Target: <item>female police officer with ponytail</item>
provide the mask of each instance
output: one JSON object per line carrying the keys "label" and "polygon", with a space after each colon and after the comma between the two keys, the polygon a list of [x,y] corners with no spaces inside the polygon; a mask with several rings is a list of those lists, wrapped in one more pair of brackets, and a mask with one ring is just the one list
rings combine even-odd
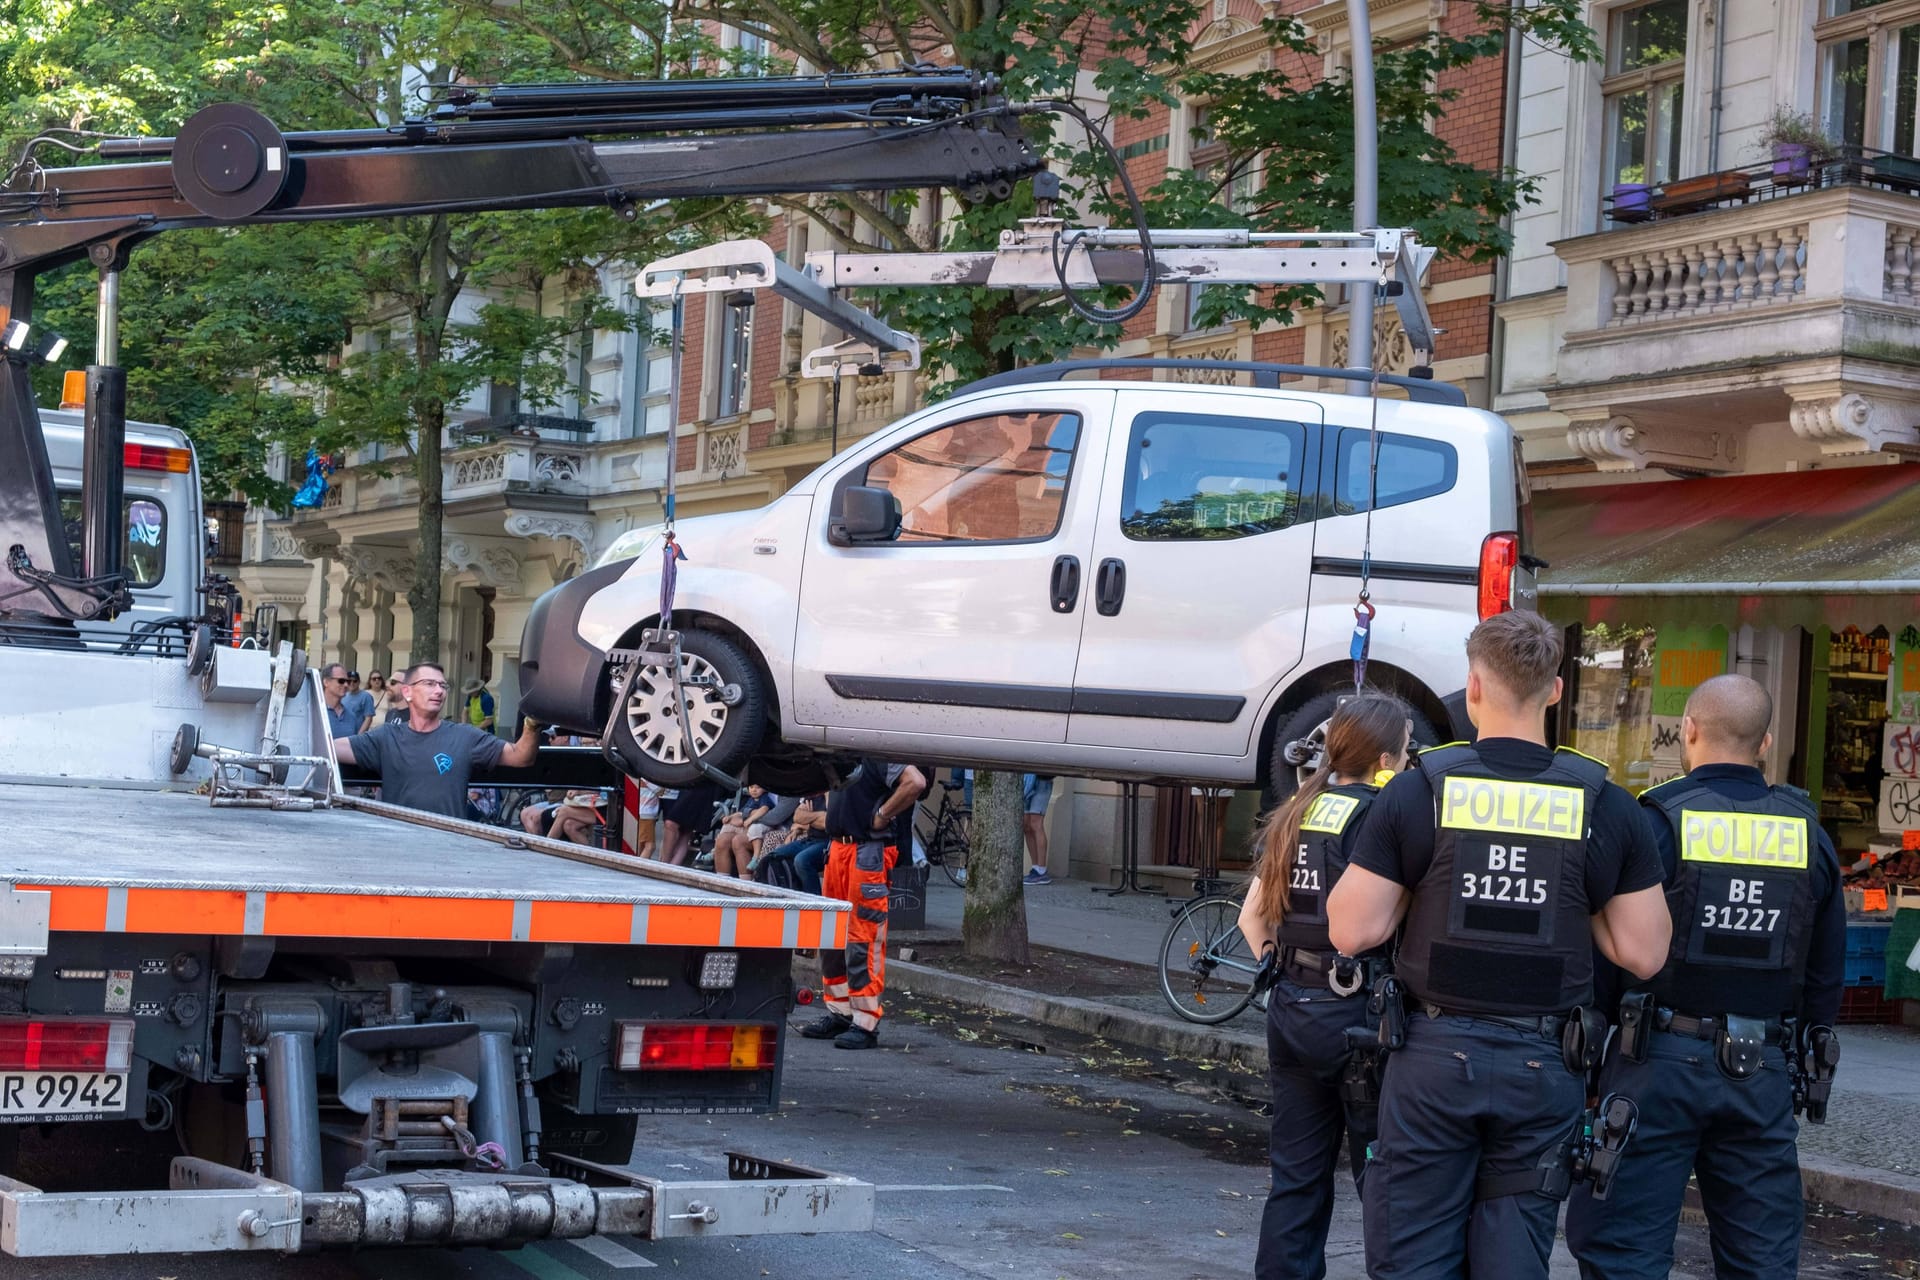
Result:
{"label": "female police officer with ponytail", "polygon": [[1344,1129],[1357,1185],[1373,1133],[1373,1110],[1343,1102],[1341,1083],[1351,1057],[1345,1032],[1366,1022],[1366,996],[1359,964],[1337,956],[1328,939],[1324,900],[1348,863],[1348,852],[1383,773],[1397,772],[1406,762],[1412,723],[1407,705],[1391,695],[1366,691],[1343,702],[1328,724],[1322,765],[1265,824],[1257,868],[1238,922],[1243,934],[1277,973],[1268,1008],[1268,1036],[1274,1108],[1271,1144],[1272,1186],[1263,1215],[1256,1267],[1257,1280],[1318,1280],[1326,1274],[1325,1247],[1332,1212],[1336,1158]]}

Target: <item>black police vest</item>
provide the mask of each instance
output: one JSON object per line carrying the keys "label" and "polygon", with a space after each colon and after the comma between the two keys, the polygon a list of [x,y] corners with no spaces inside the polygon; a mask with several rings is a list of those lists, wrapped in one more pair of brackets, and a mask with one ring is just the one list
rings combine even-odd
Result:
{"label": "black police vest", "polygon": [[1332,952],[1325,907],[1326,899],[1348,864],[1345,845],[1346,835],[1356,830],[1378,789],[1358,783],[1332,786],[1315,797],[1302,819],[1297,854],[1290,867],[1289,905],[1276,935],[1281,946],[1319,952]]}
{"label": "black police vest", "polygon": [[1684,776],[1647,792],[1641,799],[1663,815],[1673,830],[1679,870],[1665,893],[1674,928],[1667,965],[1649,986],[1659,1003],[1696,1018],[1725,1014],[1773,1018],[1791,1014],[1797,1009],[1815,912],[1810,864],[1818,852],[1818,812],[1799,792],[1777,786],[1757,799],[1735,800]]}
{"label": "black police vest", "polygon": [[1436,828],[1432,863],[1412,895],[1395,967],[1409,991],[1422,1002],[1461,1012],[1503,1016],[1559,1015],[1592,999],[1593,945],[1584,880],[1588,840],[1596,807],[1607,780],[1606,766],[1580,754],[1560,749],[1547,769],[1527,779],[1504,779],[1493,774],[1472,746],[1456,745],[1424,751],[1418,761],[1434,792]]}

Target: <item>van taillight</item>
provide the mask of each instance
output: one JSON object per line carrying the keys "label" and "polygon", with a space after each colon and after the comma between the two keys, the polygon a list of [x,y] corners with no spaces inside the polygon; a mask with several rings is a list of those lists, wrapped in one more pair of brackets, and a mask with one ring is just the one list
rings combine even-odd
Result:
{"label": "van taillight", "polygon": [[772,1066],[775,1055],[775,1027],[765,1024],[650,1023],[617,1021],[615,1067],[623,1071],[646,1070],[757,1070]]}
{"label": "van taillight", "polygon": [[1492,533],[1483,541],[1478,570],[1478,617],[1483,620],[1512,608],[1513,576],[1519,557],[1519,537],[1516,532]]}
{"label": "van taillight", "polygon": [[183,449],[129,443],[124,446],[123,462],[125,468],[186,474],[191,470],[191,452]]}
{"label": "van taillight", "polygon": [[125,1071],[130,1069],[134,1023],[130,1020],[0,1019],[0,1070],[80,1070]]}

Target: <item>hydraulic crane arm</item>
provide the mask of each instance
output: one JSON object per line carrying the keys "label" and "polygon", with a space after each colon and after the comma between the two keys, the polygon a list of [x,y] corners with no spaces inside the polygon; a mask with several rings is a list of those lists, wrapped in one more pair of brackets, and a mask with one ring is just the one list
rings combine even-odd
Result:
{"label": "hydraulic crane arm", "polygon": [[[0,349],[9,364],[0,382],[0,611],[85,619],[112,612],[120,596],[119,478],[124,438],[124,374],[117,366],[117,278],[131,248],[152,234],[183,228],[596,205],[633,217],[640,203],[661,199],[945,187],[977,200],[1005,199],[1017,181],[1044,167],[991,78],[949,68],[861,75],[593,84],[443,87],[430,114],[386,128],[284,134],[258,110],[237,103],[206,107],[170,139],[119,139],[101,144],[99,164],[47,170],[23,159],[0,192]],[[84,258],[101,270],[99,363],[88,370],[83,562],[77,574],[65,535],[30,384],[34,283],[41,273]]]}

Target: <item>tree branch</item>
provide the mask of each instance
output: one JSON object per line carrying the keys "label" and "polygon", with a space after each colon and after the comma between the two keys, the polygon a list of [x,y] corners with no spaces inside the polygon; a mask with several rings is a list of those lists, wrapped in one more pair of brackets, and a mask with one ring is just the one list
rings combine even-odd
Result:
{"label": "tree branch", "polygon": [[936,0],[915,0],[916,5],[925,17],[940,33],[944,42],[958,46],[960,42],[962,31],[953,18]]}
{"label": "tree branch", "polygon": [[769,198],[769,202],[777,207],[802,214],[826,231],[840,249],[850,252],[872,252],[872,246],[863,245],[854,240],[840,227],[829,218],[826,212],[802,200],[791,200],[775,196]]}
{"label": "tree branch", "polygon": [[887,236],[898,250],[907,251],[921,247],[909,227],[884,208],[860,193],[849,192],[839,194],[849,210]]}

